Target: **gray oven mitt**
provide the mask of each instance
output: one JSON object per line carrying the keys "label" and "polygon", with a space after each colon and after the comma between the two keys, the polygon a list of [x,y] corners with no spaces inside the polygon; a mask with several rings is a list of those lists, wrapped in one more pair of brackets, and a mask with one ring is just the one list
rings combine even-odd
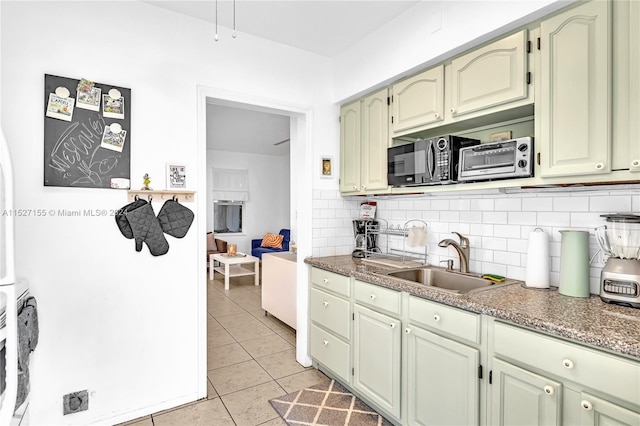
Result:
{"label": "gray oven mitt", "polygon": [[133,210],[147,203],[147,201],[140,199],[136,195],[135,201],[122,207],[115,216],[115,220],[121,232],[125,238],[130,239],[134,238],[133,232],[129,223],[125,215],[126,212]]}
{"label": "gray oven mitt", "polygon": [[146,203],[139,207],[124,213],[131,228],[136,242],[136,251],[141,251],[143,242],[147,244],[150,252],[153,256],[158,256],[166,254],[169,249],[169,245],[163,233],[162,229],[150,203]]}
{"label": "gray oven mitt", "polygon": [[177,238],[183,238],[187,233],[194,219],[194,213],[188,208],[178,203],[176,199],[174,198],[165,202],[158,215],[158,219],[163,232]]}

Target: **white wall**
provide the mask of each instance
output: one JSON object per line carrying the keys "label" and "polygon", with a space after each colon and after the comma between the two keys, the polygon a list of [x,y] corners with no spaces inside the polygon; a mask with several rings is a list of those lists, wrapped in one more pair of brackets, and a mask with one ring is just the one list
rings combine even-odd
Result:
{"label": "white wall", "polygon": [[289,156],[275,156],[212,150],[207,150],[207,180],[209,184],[207,194],[207,231],[213,230],[212,168],[248,170],[249,180],[249,199],[243,208],[243,230],[242,235],[233,235],[217,234],[217,237],[231,243],[238,244],[238,251],[246,253],[251,253],[251,239],[262,238],[266,232],[276,233],[283,228],[291,229],[290,210]]}
{"label": "white wall", "polygon": [[[142,186],[142,174],[149,172],[153,186],[163,188],[165,161],[177,161],[187,164],[197,201],[186,205],[196,211],[196,220],[184,240],[168,237],[171,248],[167,255],[155,258],[146,249],[136,254],[132,242],[121,237],[112,217],[24,217],[16,222],[18,272],[28,279],[39,304],[40,338],[32,368],[31,424],[111,424],[202,397],[203,374],[199,373],[204,316],[199,317],[199,299],[205,286],[204,233],[206,226],[206,171],[200,159],[206,152],[197,152],[197,85],[308,108],[313,111],[314,125],[305,142],[313,145],[315,140],[334,140],[337,126],[335,106],[331,105],[330,62],[317,56],[241,34],[235,40],[221,28],[221,41],[213,43],[213,26],[138,2],[2,2],[2,124],[8,139],[16,170],[16,207],[23,209],[116,209],[127,203],[124,191],[43,187],[43,82],[45,73],[118,85],[131,88],[132,186]],[[62,395],[87,388],[91,397],[88,411],[62,417]]]}

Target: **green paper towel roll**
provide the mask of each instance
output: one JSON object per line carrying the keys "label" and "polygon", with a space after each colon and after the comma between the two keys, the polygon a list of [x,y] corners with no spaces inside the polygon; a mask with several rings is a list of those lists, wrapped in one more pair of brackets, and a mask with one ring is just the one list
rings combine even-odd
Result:
{"label": "green paper towel roll", "polygon": [[565,230],[560,231],[562,237],[561,242],[560,277],[559,293],[567,296],[578,297],[590,297],[589,261],[589,234],[587,231]]}

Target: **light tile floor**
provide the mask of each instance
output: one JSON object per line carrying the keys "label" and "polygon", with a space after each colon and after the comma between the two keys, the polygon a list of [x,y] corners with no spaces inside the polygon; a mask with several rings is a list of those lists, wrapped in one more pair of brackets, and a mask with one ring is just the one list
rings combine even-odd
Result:
{"label": "light tile floor", "polygon": [[190,404],[144,417],[124,424],[131,426],[157,426],[224,425],[255,426],[287,425],[269,404],[268,400],[329,380],[314,368],[305,368],[295,361],[295,330],[270,315],[266,317],[261,307],[261,286],[255,286],[253,276],[231,278],[230,290],[224,291],[223,276],[216,273],[213,281],[208,281],[208,397]]}

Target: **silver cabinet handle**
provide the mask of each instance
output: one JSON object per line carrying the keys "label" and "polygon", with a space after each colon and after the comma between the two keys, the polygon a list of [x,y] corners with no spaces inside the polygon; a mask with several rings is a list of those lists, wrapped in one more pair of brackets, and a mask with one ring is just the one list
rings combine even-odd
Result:
{"label": "silver cabinet handle", "polygon": [[572,369],[574,366],[574,364],[572,360],[568,359],[564,359],[562,362],[563,366],[568,369]]}
{"label": "silver cabinet handle", "polygon": [[326,284],[330,281],[329,280],[328,278],[324,278],[323,280],[324,284]]}
{"label": "silver cabinet handle", "polygon": [[451,108],[450,111],[450,113],[454,114],[456,112],[455,108]]}
{"label": "silver cabinet handle", "polygon": [[437,113],[435,113],[434,116],[436,119],[439,118],[439,114]]}
{"label": "silver cabinet handle", "polygon": [[632,167],[639,167],[640,165],[640,160],[638,159],[636,159],[631,162]]}
{"label": "silver cabinet handle", "polygon": [[395,328],[396,324],[395,326],[395,323],[390,323],[390,328],[393,328],[391,329]]}
{"label": "silver cabinet handle", "polygon": [[327,340],[323,340],[323,344],[324,346],[328,346],[328,342],[329,343]]}
{"label": "silver cabinet handle", "polygon": [[591,411],[593,410],[593,406],[591,402],[586,400],[582,400],[581,403],[582,408],[586,411]]}
{"label": "silver cabinet handle", "polygon": [[548,395],[553,395],[554,393],[554,388],[552,386],[548,385],[546,386],[544,386],[543,391]]}
{"label": "silver cabinet handle", "polygon": [[371,300],[374,300],[378,297],[374,294],[371,294],[370,297]]}
{"label": "silver cabinet handle", "polygon": [[440,316],[437,314],[436,313],[433,317],[433,319],[435,322],[439,322],[440,320]]}
{"label": "silver cabinet handle", "polygon": [[604,163],[600,162],[599,162],[595,164],[595,169],[598,170],[602,170],[604,167]]}
{"label": "silver cabinet handle", "polygon": [[324,307],[327,307],[329,303],[330,302],[324,301],[323,304]]}
{"label": "silver cabinet handle", "polygon": [[411,333],[411,329],[409,328],[405,328],[405,334],[409,334]]}

